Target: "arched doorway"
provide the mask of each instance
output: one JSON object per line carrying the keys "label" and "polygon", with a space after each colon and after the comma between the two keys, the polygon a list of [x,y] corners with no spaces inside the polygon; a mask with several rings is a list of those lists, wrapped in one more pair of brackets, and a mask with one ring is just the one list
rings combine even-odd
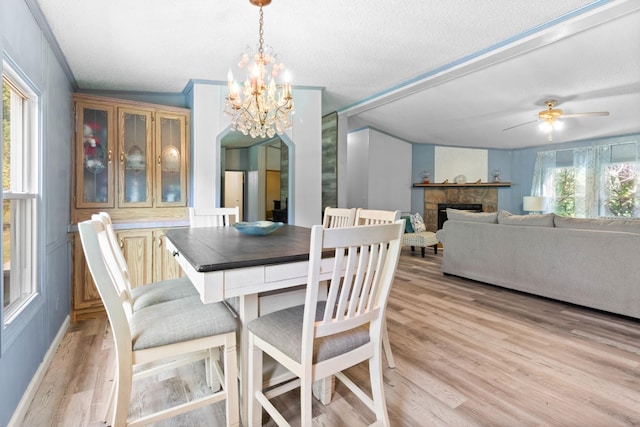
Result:
{"label": "arched doorway", "polygon": [[[270,219],[291,222],[294,214],[293,209],[293,182],[289,177],[293,176],[293,142],[285,135],[278,135],[274,138],[262,139],[254,139],[244,135],[240,132],[227,129],[216,138],[216,142],[220,155],[220,175],[216,184],[220,195],[218,202],[220,206],[224,206],[231,201],[241,198],[244,212],[243,219],[247,221]],[[231,196],[229,191],[242,191],[241,195],[235,194]],[[238,188],[238,179],[243,179],[242,187]]]}

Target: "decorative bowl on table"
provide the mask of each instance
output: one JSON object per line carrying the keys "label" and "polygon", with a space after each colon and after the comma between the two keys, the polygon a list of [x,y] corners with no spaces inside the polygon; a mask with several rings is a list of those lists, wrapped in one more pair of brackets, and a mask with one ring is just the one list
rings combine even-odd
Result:
{"label": "decorative bowl on table", "polygon": [[267,235],[275,231],[280,228],[283,224],[282,222],[262,221],[256,221],[252,222],[239,222],[232,224],[235,229],[244,234],[249,235],[258,236],[262,236]]}

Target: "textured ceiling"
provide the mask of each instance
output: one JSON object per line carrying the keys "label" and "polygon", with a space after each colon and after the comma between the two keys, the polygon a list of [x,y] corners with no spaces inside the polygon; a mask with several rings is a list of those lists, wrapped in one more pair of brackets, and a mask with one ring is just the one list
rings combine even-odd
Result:
{"label": "textured ceiling", "polygon": [[[640,131],[640,3],[636,0],[599,1],[575,0],[462,0],[397,0],[324,0],[316,3],[304,0],[276,0],[264,9],[265,43],[274,47],[291,73],[293,86],[323,87],[323,114],[338,110],[349,117],[350,127],[370,126],[413,142],[468,146],[511,148],[544,144],[547,140],[537,132],[534,124],[502,132],[507,127],[535,119],[547,96],[556,96],[567,113],[608,110],[612,116],[570,120],[575,126],[553,140],[558,141]],[[226,1],[214,0],[37,0],[81,90],[181,92],[190,79],[222,81],[248,44],[254,48],[257,42],[258,9],[245,0]]]}

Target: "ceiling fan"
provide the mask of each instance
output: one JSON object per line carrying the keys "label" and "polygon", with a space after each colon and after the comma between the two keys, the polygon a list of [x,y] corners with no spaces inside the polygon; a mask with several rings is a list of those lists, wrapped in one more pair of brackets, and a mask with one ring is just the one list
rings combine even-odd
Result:
{"label": "ceiling fan", "polygon": [[545,102],[547,109],[543,110],[538,113],[538,119],[522,123],[501,130],[506,131],[521,126],[539,121],[541,130],[548,132],[548,138],[550,142],[552,140],[551,131],[559,129],[561,126],[562,122],[556,120],[560,118],[565,119],[593,116],[607,116],[611,113],[605,111],[601,112],[589,112],[568,114],[564,114],[563,110],[558,108],[554,108],[557,104],[557,100],[553,99],[545,100]]}

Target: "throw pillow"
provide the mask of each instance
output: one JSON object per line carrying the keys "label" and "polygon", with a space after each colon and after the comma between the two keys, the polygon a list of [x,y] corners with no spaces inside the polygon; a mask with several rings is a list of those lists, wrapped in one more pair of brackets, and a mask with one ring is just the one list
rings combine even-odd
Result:
{"label": "throw pillow", "polygon": [[407,216],[400,216],[402,217],[400,218],[405,220],[405,233],[413,233],[414,231],[413,227],[412,226],[410,215],[405,215]]}
{"label": "throw pillow", "polygon": [[410,219],[411,225],[415,233],[416,232],[422,232],[426,231],[426,226],[424,223],[422,216],[417,212],[418,213],[412,214],[410,215]]}
{"label": "throw pillow", "polygon": [[495,224],[498,222],[497,217],[497,212],[472,212],[448,208],[446,210],[448,220],[455,220],[472,222],[491,223]]}
{"label": "throw pillow", "polygon": [[498,224],[509,225],[534,226],[543,227],[554,227],[554,213],[545,214],[514,215],[502,209],[498,214]]}

